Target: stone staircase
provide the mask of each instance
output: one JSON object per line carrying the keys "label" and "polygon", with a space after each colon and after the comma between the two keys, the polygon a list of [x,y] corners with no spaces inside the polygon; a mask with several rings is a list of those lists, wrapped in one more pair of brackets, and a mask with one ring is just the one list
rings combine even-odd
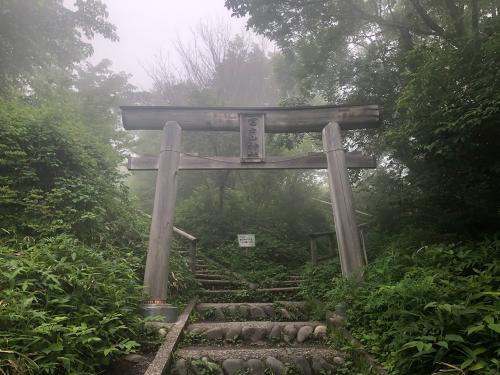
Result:
{"label": "stone staircase", "polygon": [[[306,303],[296,300],[300,277],[291,276],[267,288],[255,288],[254,294],[245,294],[248,283],[208,259],[198,259],[196,278],[203,289],[201,294],[204,301],[197,304],[190,323],[184,331],[183,336],[175,354],[175,360],[169,373],[176,375],[237,375],[252,374],[256,375],[287,374],[323,375],[334,374],[345,370],[347,364],[342,353],[329,347],[326,343],[327,326],[322,322],[310,320]],[[239,295],[244,295],[246,300],[241,302],[232,302]],[[231,302],[221,302],[219,296],[230,296]],[[260,296],[265,296],[266,301],[261,301]]]}

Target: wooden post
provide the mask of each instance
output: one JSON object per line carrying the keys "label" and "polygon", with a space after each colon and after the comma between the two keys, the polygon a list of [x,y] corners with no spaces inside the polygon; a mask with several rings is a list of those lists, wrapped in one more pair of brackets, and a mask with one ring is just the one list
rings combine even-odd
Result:
{"label": "wooden post", "polygon": [[311,236],[310,239],[310,248],[311,262],[313,266],[316,266],[318,262],[317,255],[317,239],[315,236]]}
{"label": "wooden post", "polygon": [[324,150],[327,156],[328,172],[331,197],[333,204],[333,212],[339,253],[342,267],[343,275],[346,276],[356,271],[360,270],[363,266],[363,257],[356,222],[353,204],[352,191],[348,177],[345,157],[345,153],[342,143],[339,124],[335,122],[330,122],[323,130],[322,134]]}
{"label": "wooden post", "polygon": [[162,136],[153,212],[150,233],[144,280],[144,286],[151,299],[151,304],[166,304],[169,272],[170,245],[173,235],[173,222],[176,194],[177,173],[180,159],[179,152],[181,137],[181,128],[178,123],[169,121],[164,125]]}
{"label": "wooden post", "polygon": [[189,247],[190,258],[191,270],[193,274],[193,276],[196,272],[196,261],[197,243],[197,239],[190,241],[190,249]]}
{"label": "wooden post", "polygon": [[333,245],[334,241],[334,236],[335,235],[332,234],[328,235],[328,239],[329,249],[330,254],[334,256],[335,254],[335,250]]}

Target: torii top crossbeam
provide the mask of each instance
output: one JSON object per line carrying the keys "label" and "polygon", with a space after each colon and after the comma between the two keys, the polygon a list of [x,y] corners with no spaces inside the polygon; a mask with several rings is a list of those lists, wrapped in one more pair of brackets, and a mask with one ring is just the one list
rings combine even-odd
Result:
{"label": "torii top crossbeam", "polygon": [[178,122],[183,130],[192,131],[240,131],[239,114],[257,114],[265,116],[265,131],[271,133],[321,132],[326,125],[332,121],[337,122],[342,130],[348,130],[372,128],[378,127],[380,123],[380,110],[378,105],[345,106],[326,105],[322,106],[282,107],[193,107],[171,106],[121,106],[123,125],[126,130],[162,130],[168,120]]}

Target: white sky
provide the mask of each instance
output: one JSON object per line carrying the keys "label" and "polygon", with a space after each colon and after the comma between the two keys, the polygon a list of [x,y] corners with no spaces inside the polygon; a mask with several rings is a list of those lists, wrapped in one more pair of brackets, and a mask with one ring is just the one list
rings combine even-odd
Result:
{"label": "white sky", "polygon": [[120,42],[111,42],[102,38],[96,38],[93,43],[95,51],[90,61],[94,63],[104,58],[108,58],[113,61],[113,71],[124,71],[133,75],[130,81],[141,89],[148,89],[152,83],[143,67],[151,64],[157,55],[161,53],[170,57],[175,63],[175,53],[173,49],[173,42],[178,39],[185,40],[190,40],[191,30],[202,20],[214,21],[219,20],[230,22],[236,32],[243,30],[245,26],[245,20],[231,18],[230,13],[224,6],[224,0],[102,0],[108,7],[109,21],[117,26],[117,32],[120,38]]}

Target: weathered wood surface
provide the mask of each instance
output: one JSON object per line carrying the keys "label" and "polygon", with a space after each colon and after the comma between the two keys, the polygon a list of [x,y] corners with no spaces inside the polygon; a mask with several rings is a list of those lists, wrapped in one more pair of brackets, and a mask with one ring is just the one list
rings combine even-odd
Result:
{"label": "weathered wood surface", "polygon": [[[185,154],[180,154],[180,161],[179,170],[245,170],[268,169],[327,169],[327,162],[325,154],[318,154],[298,156],[276,157],[267,157],[263,163],[241,163],[239,157],[202,157]],[[368,168],[376,168],[376,163],[375,159],[357,152],[351,152],[345,154],[346,160],[347,168],[353,169]],[[129,158],[127,166],[129,170],[158,170],[158,156],[138,156]]]}
{"label": "weathered wood surface", "polygon": [[341,138],[340,127],[337,123],[331,121],[324,129],[322,134],[324,150],[327,156],[329,181],[331,197],[333,204],[333,211],[338,247],[343,274],[347,275],[353,272],[357,271],[363,267],[363,257],[354,210],[351,185],[348,177],[346,160]]}
{"label": "weathered wood surface", "polygon": [[313,266],[317,265],[318,260],[317,247],[317,237],[310,237],[310,250],[311,262]]}
{"label": "weathered wood surface", "polygon": [[164,127],[160,151],[158,173],[157,177],[152,220],[150,231],[148,251],[145,270],[144,283],[145,290],[149,295],[152,300],[167,301],[167,290],[169,270],[170,245],[173,235],[173,220],[176,197],[177,174],[179,162],[179,153],[175,152],[180,146],[182,129],[176,122],[167,122]]}
{"label": "weathered wood surface", "polygon": [[191,241],[196,241],[197,239],[197,238],[178,228],[174,226],[173,229],[174,233],[175,233]]}
{"label": "weathered wood surface", "polygon": [[183,107],[159,106],[121,106],[123,127],[128,130],[161,130],[167,121],[175,121],[179,123],[183,130],[194,131],[240,131],[239,113],[252,114],[250,113],[265,114],[265,126],[266,132],[275,133],[319,132],[332,120],[340,124],[342,130],[346,130],[370,128],[377,128],[380,124],[380,110],[378,105],[348,106],[327,106],[285,107]]}

